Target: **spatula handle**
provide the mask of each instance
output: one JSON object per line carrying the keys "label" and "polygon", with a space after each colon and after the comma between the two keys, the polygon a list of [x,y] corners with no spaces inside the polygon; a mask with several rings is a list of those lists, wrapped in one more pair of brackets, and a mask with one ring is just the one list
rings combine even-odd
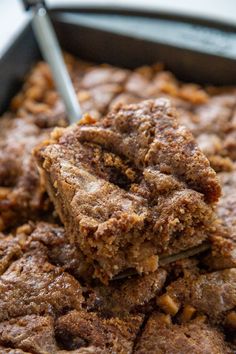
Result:
{"label": "spatula handle", "polygon": [[32,26],[38,43],[41,50],[42,55],[49,65],[51,70],[56,87],[65,105],[69,120],[71,124],[79,121],[82,115],[81,109],[72,83],[68,71],[66,67],[60,47],[54,30],[46,9],[45,6],[45,1],[39,0],[23,0],[26,9],[31,9],[33,14],[32,21]]}

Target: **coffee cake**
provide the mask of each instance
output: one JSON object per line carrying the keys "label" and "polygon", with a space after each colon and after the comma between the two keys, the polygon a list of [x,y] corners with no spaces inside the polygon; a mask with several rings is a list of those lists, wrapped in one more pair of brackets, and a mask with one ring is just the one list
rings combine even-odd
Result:
{"label": "coffee cake", "polygon": [[[74,167],[62,166],[68,181],[63,186],[67,199],[73,200],[73,188],[81,187],[79,193],[83,192],[82,204],[76,222],[82,219],[88,233],[83,245],[74,230],[67,234],[58,220],[46,194],[43,177],[38,171],[31,152],[36,144],[49,137],[50,129],[55,126],[65,127],[68,123],[64,106],[55,88],[48,64],[38,62],[27,77],[20,92],[13,100],[9,112],[0,119],[0,228],[4,233],[0,233],[0,352],[4,354],[30,354],[147,353],[236,353],[235,331],[236,327],[235,290],[235,226],[236,94],[235,87],[205,87],[180,81],[160,64],[128,70],[105,64],[87,63],[65,54],[66,63],[83,112],[87,114],[82,126],[55,133],[53,140],[66,152],[62,158],[72,157],[72,163],[80,163],[73,179]],[[177,110],[170,118],[178,131],[179,123],[192,132],[199,147],[209,160],[212,168],[217,172],[224,193],[215,208],[217,217],[211,225],[210,211],[219,195],[217,183],[209,181],[209,164],[198,165],[195,170],[189,161],[195,163],[196,149],[187,164],[185,153],[179,160],[174,161],[178,151],[163,149],[167,140],[159,139],[160,150],[152,150],[153,156],[146,154],[153,140],[156,121],[156,108],[150,104],[145,107],[141,102],[146,99],[167,98]],[[112,274],[121,271],[108,268],[112,263],[127,267],[137,257],[134,267],[142,266],[145,271],[157,263],[155,258],[150,261],[153,249],[155,256],[160,256],[158,269],[148,274],[138,274],[133,268],[121,273],[106,285],[93,278],[94,274],[107,281],[110,276],[101,272],[101,263]],[[145,223],[132,240],[141,242],[139,250],[124,243],[127,232],[125,213],[130,217],[130,207],[132,212],[131,235],[143,215]],[[183,250],[203,241],[207,236],[212,249],[185,259],[177,259],[175,253]],[[148,209],[155,210],[158,237],[155,242],[145,239],[153,222]],[[103,248],[110,230],[118,231],[117,222],[121,214],[120,233],[115,241],[112,234],[108,250]],[[134,113],[139,111],[144,117],[138,136],[134,134],[136,129]],[[197,211],[195,221],[185,219],[195,202]],[[199,216],[198,209],[205,206],[209,224]],[[185,199],[185,212],[180,218],[177,210]],[[163,108],[158,114],[158,127],[160,118],[173,109]],[[73,205],[74,209],[80,200],[77,195]],[[132,108],[124,108],[119,105],[133,104]],[[102,180],[102,189],[95,190]],[[172,260],[170,264],[165,263],[170,255]],[[91,247],[87,254],[87,239]],[[52,194],[57,193],[55,182]],[[158,199],[158,203],[153,202],[153,196]],[[112,214],[107,213],[112,204]],[[184,222],[186,229],[179,229]],[[89,184],[83,184],[89,176]],[[54,224],[43,222],[45,218]],[[93,237],[99,227],[99,235]],[[119,251],[114,258],[116,246]],[[121,256],[125,250],[124,263]],[[163,235],[159,232],[163,225]],[[103,118],[111,110],[111,114]],[[153,124],[151,117],[155,115]],[[101,119],[101,123],[93,124]]]}

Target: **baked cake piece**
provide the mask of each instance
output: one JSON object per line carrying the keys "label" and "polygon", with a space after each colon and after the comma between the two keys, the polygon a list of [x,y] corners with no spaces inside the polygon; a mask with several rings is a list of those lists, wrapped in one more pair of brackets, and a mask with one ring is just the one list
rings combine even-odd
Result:
{"label": "baked cake piece", "polygon": [[[23,242],[30,243],[37,241],[44,245],[47,249],[47,255],[50,263],[56,266],[62,267],[64,271],[68,272],[85,283],[85,301],[84,306],[91,311],[99,313],[106,316],[116,316],[123,317],[131,313],[135,313],[144,312],[149,309],[149,303],[154,300],[156,296],[162,289],[166,280],[167,272],[160,267],[156,272],[140,276],[137,275],[114,281],[107,286],[96,282],[89,282],[93,269],[92,265],[87,263],[82,253],[74,244],[70,244],[63,227],[45,222],[39,222],[35,224],[25,225],[18,228],[17,237],[10,236],[6,237],[4,244],[1,248],[1,238],[0,241],[0,250],[3,249],[3,254],[8,254],[12,257],[17,253],[22,253]],[[27,235],[23,234],[26,229]],[[1,268],[1,259],[0,261],[0,270]],[[4,265],[7,263],[5,259]],[[10,264],[10,258],[8,265]]]}
{"label": "baked cake piece", "polygon": [[134,350],[134,354],[186,354],[190,353],[197,354],[231,354],[232,352],[230,348],[224,340],[223,334],[217,329],[204,322],[201,318],[197,319],[184,324],[173,324],[169,316],[159,313],[153,313],[148,320]]}
{"label": "baked cake piece", "polygon": [[[236,306],[236,268],[228,269],[199,275],[187,276],[180,278],[173,282],[167,287],[167,291],[162,295],[157,297],[157,304],[163,311],[172,316],[178,315],[182,320],[190,319],[197,314],[206,315],[211,323],[224,325],[228,321],[228,317],[233,319]],[[231,324],[235,329],[236,321],[232,320]]]}
{"label": "baked cake piece", "polygon": [[143,316],[139,315],[129,317],[121,319],[116,318],[104,319],[100,317],[96,314],[82,311],[72,311],[67,314],[59,318],[56,322],[56,333],[60,346],[68,351],[72,351],[81,348],[91,350],[91,353],[118,354],[131,354],[136,336],[143,321]]}
{"label": "baked cake piece", "polygon": [[158,256],[176,253],[200,244],[205,240],[213,219],[213,206],[220,196],[220,187],[215,173],[210,167],[208,161],[198,148],[191,134],[183,127],[178,125],[175,112],[168,100],[161,99],[152,101],[145,101],[139,104],[118,107],[97,124],[74,125],[64,130],[56,130],[49,141],[45,142],[35,153],[44,173],[47,189],[70,238],[71,243],[75,243],[95,268],[95,276],[106,282],[117,274],[130,268],[135,268],[140,274],[156,271],[158,264]]}
{"label": "baked cake piece", "polygon": [[[35,224],[25,225],[18,228],[17,237],[10,236],[6,237],[4,253],[8,253],[14,255],[20,246],[16,241],[20,239],[22,245],[23,236],[27,243],[31,243],[37,241],[46,246],[49,262],[54,265],[62,267],[64,271],[67,271],[78,279],[82,280],[85,286],[85,301],[84,306],[90,311],[96,312],[106,316],[114,316],[123,317],[131,313],[145,312],[150,309],[149,304],[151,300],[155,305],[155,297],[162,289],[166,280],[167,272],[160,267],[156,272],[140,276],[137,275],[114,281],[107,286],[96,282],[87,282],[91,277],[93,268],[91,264],[87,264],[85,259],[82,253],[74,244],[70,244],[63,227],[45,222],[39,222]],[[26,237],[23,233],[25,229],[27,233],[27,227],[30,228]]]}

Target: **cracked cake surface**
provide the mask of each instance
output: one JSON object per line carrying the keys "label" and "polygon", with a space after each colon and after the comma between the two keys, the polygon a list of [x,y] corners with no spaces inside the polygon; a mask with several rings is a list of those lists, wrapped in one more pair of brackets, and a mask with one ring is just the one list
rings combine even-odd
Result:
{"label": "cracked cake surface", "polygon": [[[81,285],[76,279],[69,274],[63,271],[63,269],[55,266],[47,261],[47,252],[42,244],[31,244],[32,249],[28,249],[22,256],[11,262],[9,266],[0,277],[0,321],[2,321],[27,314],[42,314],[47,313],[51,314],[63,312],[65,308],[81,308],[83,299]],[[62,290],[63,296],[61,294]]]}
{"label": "cracked cake surface", "polygon": [[[69,274],[66,270],[73,272],[73,267],[64,266],[61,257],[68,245],[63,228],[52,224],[40,222],[36,224],[24,225],[19,228],[15,235],[9,235],[0,246],[3,252],[18,244],[19,249],[15,257],[10,260],[8,265],[0,277],[0,347],[3,353],[11,349],[13,353],[43,353],[55,354],[96,352],[101,353],[117,353],[121,354],[132,353],[135,339],[144,318],[144,313],[130,314],[128,310],[121,313],[110,314],[109,318],[102,316],[101,311],[90,309],[83,296],[86,292],[86,286],[81,284],[75,277]],[[70,253],[72,265],[76,268],[76,254]],[[81,276],[76,271],[74,276]],[[59,253],[58,246],[60,246],[61,254]]]}
{"label": "cracked cake surface", "polygon": [[147,353],[154,354],[184,354],[189,352],[199,354],[221,354],[232,353],[231,349],[224,341],[224,337],[216,328],[212,327],[200,320],[195,320],[185,324],[173,324],[168,316],[160,313],[153,313],[148,320],[144,328],[144,330],[136,346],[134,353],[137,354],[143,354]]}

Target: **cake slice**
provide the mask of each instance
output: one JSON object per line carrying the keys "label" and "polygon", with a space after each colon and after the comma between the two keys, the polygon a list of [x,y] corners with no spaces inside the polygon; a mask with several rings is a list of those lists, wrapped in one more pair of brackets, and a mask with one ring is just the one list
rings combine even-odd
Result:
{"label": "cake slice", "polygon": [[154,272],[157,268],[159,256],[172,255],[200,244],[206,239],[214,217],[214,205],[220,195],[220,186],[215,174],[208,161],[199,149],[191,133],[178,124],[177,113],[166,99],[144,101],[138,104],[119,106],[98,123],[94,124],[85,119],[83,124],[55,130],[50,140],[41,145],[36,151],[37,160],[43,171],[46,181],[47,190],[64,225],[71,242],[79,247],[87,259],[92,262],[95,270],[94,276],[106,282],[121,272],[133,267],[140,273]]}

